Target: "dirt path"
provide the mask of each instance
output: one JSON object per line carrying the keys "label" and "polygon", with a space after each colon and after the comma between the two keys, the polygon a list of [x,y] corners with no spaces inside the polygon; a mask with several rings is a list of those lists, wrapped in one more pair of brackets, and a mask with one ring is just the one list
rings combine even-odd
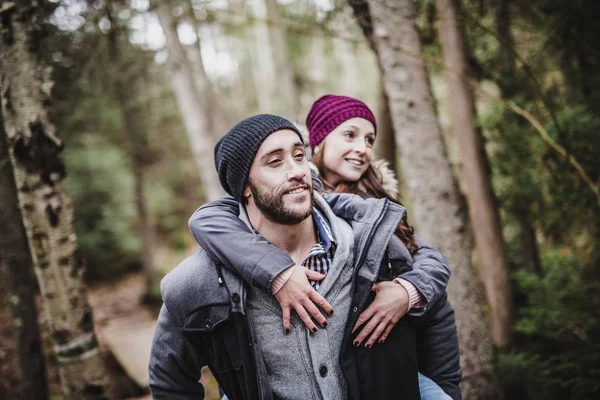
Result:
{"label": "dirt path", "polygon": [[[88,298],[94,313],[95,330],[100,346],[106,357],[121,399],[150,400],[150,395],[143,395],[143,391],[138,386],[147,386],[147,371],[151,342],[158,310],[146,307],[141,301],[144,293],[144,282],[143,275],[139,273],[131,273],[116,281],[93,284],[88,287]],[[16,384],[16,377],[12,370],[15,361],[15,357],[11,335],[12,333],[10,314],[6,298],[0,295],[0,350],[0,398],[8,398],[12,397],[10,388]],[[51,351],[52,346],[46,325],[45,315],[41,311],[39,318],[46,361],[50,391],[53,395],[53,399],[59,400],[61,390],[58,372]],[[206,386],[206,400],[219,400],[217,383],[206,368],[202,373],[201,382]],[[38,310],[42,309],[38,298]]]}
{"label": "dirt path", "polygon": [[[97,337],[102,349],[111,352],[114,358],[133,380],[140,386],[147,386],[147,369],[151,345],[158,309],[150,310],[141,302],[144,292],[144,279],[141,273],[132,273],[115,282],[93,285],[89,287],[89,301],[94,311],[94,317]],[[201,372],[203,376],[201,381],[206,386],[206,400],[219,400],[217,385],[209,371],[206,369]],[[147,396],[140,399],[150,398]]]}

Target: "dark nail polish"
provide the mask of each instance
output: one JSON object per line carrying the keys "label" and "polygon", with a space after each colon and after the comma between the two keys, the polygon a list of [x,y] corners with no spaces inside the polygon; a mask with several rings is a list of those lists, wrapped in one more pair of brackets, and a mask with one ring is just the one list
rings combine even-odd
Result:
{"label": "dark nail polish", "polygon": [[333,315],[334,311],[332,309],[329,313],[329,315]]}
{"label": "dark nail polish", "polygon": [[370,349],[372,345],[370,344],[366,344],[366,346],[365,347],[369,349],[369,347]]}
{"label": "dark nail polish", "polygon": [[285,331],[286,334],[289,334],[290,333],[290,329],[288,328],[286,328]]}
{"label": "dark nail polish", "polygon": [[353,343],[354,347],[357,347],[361,344],[357,341],[354,341]]}
{"label": "dark nail polish", "polygon": [[312,332],[315,333],[317,332],[317,328],[315,327],[316,328],[312,328]]}
{"label": "dark nail polish", "polygon": [[327,327],[328,323],[327,325],[327,321],[326,320],[323,324],[323,327]]}
{"label": "dark nail polish", "polygon": [[384,343],[384,340],[379,340],[379,343],[382,344]]}

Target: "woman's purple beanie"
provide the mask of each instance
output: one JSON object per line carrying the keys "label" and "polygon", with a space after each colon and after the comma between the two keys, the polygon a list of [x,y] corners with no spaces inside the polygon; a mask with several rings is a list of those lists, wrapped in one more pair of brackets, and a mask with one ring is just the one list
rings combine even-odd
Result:
{"label": "woman's purple beanie", "polygon": [[321,97],[314,102],[307,116],[306,123],[309,133],[309,141],[311,148],[317,146],[329,133],[346,120],[356,117],[360,117],[365,119],[372,123],[376,131],[377,128],[375,116],[365,103],[359,100],[350,97],[333,95],[329,94]]}

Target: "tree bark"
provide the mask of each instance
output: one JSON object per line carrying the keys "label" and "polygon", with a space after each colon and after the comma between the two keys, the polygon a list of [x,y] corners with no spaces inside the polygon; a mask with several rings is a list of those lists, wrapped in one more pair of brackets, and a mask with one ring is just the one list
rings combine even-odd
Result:
{"label": "tree bark", "polygon": [[395,172],[397,172],[396,143],[394,128],[390,110],[388,97],[385,91],[383,76],[380,79],[378,110],[377,121],[377,130],[376,153],[377,157],[387,160],[390,167]]}
{"label": "tree bark", "polygon": [[130,104],[134,91],[129,78],[123,78],[129,74],[122,74],[123,64],[119,50],[117,25],[113,17],[114,10],[112,1],[107,1],[107,14],[112,26],[107,35],[109,50],[113,70],[114,83],[114,92],[119,103],[124,130],[123,135],[126,145],[126,149],[131,167],[134,185],[134,196],[136,209],[138,234],[142,240],[142,247],[141,260],[146,282],[146,294],[151,295],[159,286],[160,278],[154,264],[153,227],[148,213],[147,200],[144,189],[144,171],[147,165],[143,160],[149,157],[142,153],[149,150],[139,144],[147,142],[143,137],[146,133],[140,123],[140,115],[135,113]]}
{"label": "tree bark", "polygon": [[510,346],[513,315],[512,299],[505,245],[495,195],[491,184],[489,164],[481,131],[475,127],[476,117],[474,94],[466,79],[471,79],[466,53],[467,46],[461,25],[460,0],[436,0],[440,26],[439,33],[446,70],[446,78],[452,119],[454,136],[456,137],[463,165],[461,172],[466,191],[467,203],[478,256],[479,272],[491,309],[491,324],[494,343],[499,349],[508,350]]}
{"label": "tree bark", "polygon": [[39,326],[37,320],[37,308],[35,302],[35,283],[33,273],[33,264],[29,250],[26,233],[21,218],[17,195],[17,190],[8,151],[1,113],[0,114],[0,205],[0,227],[0,256],[2,284],[9,302],[12,319],[12,327],[17,363],[14,373],[17,377],[18,383],[13,389],[13,396],[26,400],[45,400],[49,398],[45,361],[41,343]]}
{"label": "tree bark", "polygon": [[326,60],[326,43],[324,38],[317,35],[312,35],[308,58],[303,62],[304,68],[310,81],[310,85],[311,103],[308,104],[307,109],[317,97],[323,94],[323,88],[325,85],[327,78],[327,63],[323,61],[315,63],[314,60]]}
{"label": "tree bark", "polygon": [[172,81],[175,94],[182,116],[188,138],[201,179],[205,198],[208,201],[216,199],[222,196],[223,192],[219,182],[213,162],[214,158],[213,149],[215,142],[209,132],[210,120],[205,107],[202,103],[202,97],[197,90],[192,68],[177,34],[176,24],[169,0],[152,0],[151,4],[158,18],[166,38],[167,46],[169,53],[169,63],[172,71]]}
{"label": "tree bark", "polygon": [[269,28],[265,21],[267,17],[266,8],[264,0],[260,0],[250,3],[251,13],[254,20],[253,25],[254,38],[253,45],[253,51],[251,57],[252,68],[255,85],[255,92],[257,97],[258,108],[261,112],[276,113],[274,79],[276,75],[271,40],[269,36]]}
{"label": "tree bark", "polygon": [[488,320],[484,312],[485,302],[481,286],[472,264],[473,240],[464,206],[445,150],[430,88],[426,69],[421,57],[421,45],[414,21],[415,16],[410,0],[348,0],[368,40],[374,42],[383,75],[398,146],[402,151],[401,166],[408,192],[413,208],[412,212],[421,234],[447,257],[452,267],[452,276],[448,288],[449,297],[455,308],[463,374],[462,390],[465,400],[498,398],[497,384],[494,373],[488,369],[493,357],[493,346]]}
{"label": "tree bark", "polygon": [[[498,63],[499,77],[498,82],[503,98],[509,100],[524,90],[518,81],[516,71],[516,59],[514,49],[514,40],[511,31],[512,20],[510,10],[511,0],[496,0],[495,21],[497,34],[500,40]],[[541,272],[541,264],[535,230],[530,219],[529,202],[527,198],[520,197],[510,202],[509,207],[510,211],[518,221],[519,227],[519,244],[523,267],[527,270],[537,273]],[[527,129],[522,119],[509,114],[509,118],[515,119],[518,126]],[[521,182],[520,186],[527,186],[527,183]]]}
{"label": "tree bark", "polygon": [[[336,38],[332,40],[334,56],[339,73],[337,77],[339,81],[340,95],[353,96],[357,89],[356,85],[360,79],[356,64],[357,60],[353,52],[354,48],[354,44],[344,39]],[[335,31],[343,32],[343,28],[339,28]]]}
{"label": "tree bark", "polygon": [[196,40],[194,44],[195,51],[191,53],[189,59],[193,69],[198,92],[203,95],[202,102],[205,107],[209,125],[208,128],[209,133],[216,139],[220,138],[228,131],[229,125],[222,108],[219,100],[213,86],[207,76],[202,55],[202,42],[200,34],[200,24],[193,11],[193,1],[189,0],[189,7],[190,11],[189,16],[192,22],[196,36]]}
{"label": "tree bark", "polygon": [[59,155],[63,145],[57,136],[53,125],[48,119],[45,103],[51,84],[42,78],[42,69],[38,62],[38,55],[33,52],[37,47],[34,43],[39,32],[37,9],[41,6],[37,0],[3,3],[1,23],[3,34],[0,40],[2,93],[1,98],[7,144],[16,185],[21,213],[52,336],[55,343],[54,350],[66,399],[105,399],[110,397],[109,382],[93,329],[92,311],[89,306],[83,281],[84,265],[73,228],[73,209],[64,184],[65,170]]}
{"label": "tree bark", "polygon": [[293,67],[290,58],[287,37],[287,30],[281,19],[277,0],[266,0],[267,17],[270,22],[269,34],[272,47],[275,70],[277,75],[278,89],[276,94],[276,98],[281,106],[281,111],[285,117],[293,121],[298,119],[299,115],[299,99],[295,83]]}

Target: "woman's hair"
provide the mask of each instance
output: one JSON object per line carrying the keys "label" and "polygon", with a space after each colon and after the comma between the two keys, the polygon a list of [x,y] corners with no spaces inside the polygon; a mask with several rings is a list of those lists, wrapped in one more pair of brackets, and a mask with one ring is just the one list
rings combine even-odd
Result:
{"label": "woman's hair", "polygon": [[[371,162],[365,172],[357,182],[341,182],[335,186],[331,184],[324,179],[325,171],[323,156],[325,149],[325,142],[321,142],[319,152],[313,151],[312,161],[319,171],[320,178],[327,192],[360,194],[363,192],[378,199],[382,198],[386,198],[393,202],[401,205],[401,203],[387,192],[383,186],[377,172]],[[407,213],[405,212],[394,234],[405,244],[412,256],[420,249],[414,236],[414,229],[407,221]]]}

